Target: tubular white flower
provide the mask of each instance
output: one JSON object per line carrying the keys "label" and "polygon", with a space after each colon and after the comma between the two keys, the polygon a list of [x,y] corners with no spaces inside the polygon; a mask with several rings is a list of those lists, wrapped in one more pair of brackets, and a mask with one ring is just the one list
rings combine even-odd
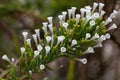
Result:
{"label": "tubular white flower", "polygon": [[36,33],[39,40],[40,40],[40,29],[35,29],[35,33]]}
{"label": "tubular white flower", "polygon": [[7,61],[10,62],[10,60],[7,55],[3,55],[2,58],[2,59]]}
{"label": "tubular white flower", "polygon": [[87,39],[91,37],[91,34],[90,33],[86,33],[85,39]]}
{"label": "tubular white flower", "polygon": [[113,21],[111,20],[113,19],[109,18],[105,21],[105,25],[104,23],[105,26],[109,24],[109,23]]}
{"label": "tubular white flower", "polygon": [[72,14],[72,9],[68,9],[68,14],[69,20],[71,18]]}
{"label": "tubular white flower", "polygon": [[100,35],[102,36],[98,39],[97,43],[102,43],[105,39],[106,41],[106,39],[105,35]]}
{"label": "tubular white flower", "polygon": [[31,49],[31,39],[27,39],[26,41],[27,43],[30,47]]}
{"label": "tubular white flower", "polygon": [[118,25],[114,24],[108,28],[107,31],[114,29],[118,28],[117,27],[117,26]]}
{"label": "tubular white flower", "polygon": [[48,22],[44,22],[42,23],[43,25],[42,29],[43,29],[45,34],[47,34],[47,28]]}
{"label": "tubular white flower", "polygon": [[58,36],[57,41],[57,45],[59,45],[60,41],[62,43],[65,38],[63,35],[62,36]]}
{"label": "tubular white flower", "polygon": [[77,8],[75,7],[71,7],[72,11],[72,13],[71,13],[73,18],[75,18],[75,12]]}
{"label": "tubular white flower", "polygon": [[45,69],[45,65],[43,64],[40,65],[40,70],[41,70]]}
{"label": "tubular white flower", "polygon": [[63,26],[67,32],[68,25],[68,24],[69,23],[65,22],[64,21]]}
{"label": "tubular white flower", "polygon": [[90,24],[91,27],[95,25],[95,21],[93,19],[92,21],[91,19]]}
{"label": "tubular white flower", "polygon": [[91,40],[98,39],[100,37],[98,33],[94,33],[96,34],[91,38]]}
{"label": "tubular white flower", "polygon": [[53,34],[53,25],[51,24],[49,24],[48,27],[52,34]]}
{"label": "tubular white flower", "polygon": [[40,44],[39,44],[38,43],[37,49],[40,53],[43,48]]}
{"label": "tubular white flower", "polygon": [[77,44],[77,40],[73,39],[71,45],[72,46],[76,45]]}
{"label": "tubular white flower", "polygon": [[52,23],[53,17],[47,17],[48,20],[51,25]]}
{"label": "tubular white flower", "polygon": [[24,38],[24,42],[25,42],[27,38],[28,32],[23,32],[22,34]]}
{"label": "tubular white flower", "polygon": [[66,18],[67,13],[68,12],[64,11],[62,12],[63,18],[64,23]]}
{"label": "tubular white flower", "polygon": [[87,15],[91,15],[91,11],[89,9],[85,9],[86,15],[87,17]]}
{"label": "tubular white flower", "polygon": [[91,47],[90,47],[83,53],[85,54],[90,53],[94,53],[95,52],[93,48]]}
{"label": "tubular white flower", "polygon": [[85,58],[81,59],[76,59],[79,61],[83,63],[84,64],[88,63],[87,62],[87,59]]}
{"label": "tubular white flower", "polygon": [[35,58],[39,55],[39,51],[35,50],[37,51],[34,51],[34,58]]}
{"label": "tubular white flower", "polygon": [[95,20],[100,17],[99,13],[95,12],[94,14],[93,12],[92,19]]}
{"label": "tubular white flower", "polygon": [[48,54],[50,50],[50,46],[45,46],[46,54]]}
{"label": "tubular white flower", "polygon": [[98,6],[98,3],[94,2],[93,5],[93,9],[92,11],[93,13]]}
{"label": "tubular white flower", "polygon": [[11,61],[13,65],[15,62],[15,58],[12,58]]}
{"label": "tubular white flower", "polygon": [[85,9],[92,11],[90,10],[92,9],[91,6],[85,6]]}
{"label": "tubular white flower", "polygon": [[102,47],[103,46],[102,43],[99,43],[95,45],[94,44],[93,48]]}
{"label": "tubular white flower", "polygon": [[102,10],[105,4],[101,3],[99,3],[99,12]]}
{"label": "tubular white flower", "polygon": [[29,75],[32,75],[32,71],[30,69],[29,71]]}
{"label": "tubular white flower", "polygon": [[106,39],[110,39],[111,35],[108,33],[105,34]]}
{"label": "tubular white flower", "polygon": [[51,48],[53,46],[54,42],[54,35],[52,35],[51,39],[52,37],[51,42]]}
{"label": "tubular white flower", "polygon": [[60,51],[63,53],[66,52],[66,48],[65,47],[61,47]]}
{"label": "tubular white flower", "polygon": [[61,23],[63,20],[63,15],[58,15],[58,17]]}
{"label": "tubular white flower", "polygon": [[92,19],[91,15],[87,15],[86,18],[86,22],[85,20],[86,24],[90,19]]}
{"label": "tubular white flower", "polygon": [[83,8],[80,9],[81,14],[81,18],[83,18],[85,13],[85,9]]}
{"label": "tubular white flower", "polygon": [[20,48],[21,54],[24,54],[26,49],[23,47]]}
{"label": "tubular white flower", "polygon": [[76,14],[76,18],[75,18],[77,25],[79,23],[80,15],[81,14]]}
{"label": "tubular white flower", "polygon": [[103,17],[106,12],[102,10],[101,9],[100,16],[101,17]]}
{"label": "tubular white flower", "polygon": [[110,18],[112,19],[117,15],[118,11],[115,10],[111,13]]}
{"label": "tubular white flower", "polygon": [[37,34],[33,34],[32,36],[36,45],[38,44],[37,41]]}
{"label": "tubular white flower", "polygon": [[48,44],[51,40],[52,39],[51,36],[46,36],[46,40]]}

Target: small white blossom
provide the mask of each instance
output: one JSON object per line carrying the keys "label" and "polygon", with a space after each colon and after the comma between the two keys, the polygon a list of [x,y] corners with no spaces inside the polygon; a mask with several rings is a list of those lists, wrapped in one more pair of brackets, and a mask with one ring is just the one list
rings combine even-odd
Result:
{"label": "small white blossom", "polygon": [[32,71],[30,69],[29,71],[29,75],[32,75]]}
{"label": "small white blossom", "polygon": [[25,42],[27,38],[28,32],[23,32],[22,34],[24,38],[24,42]]}
{"label": "small white blossom", "polygon": [[36,41],[38,41],[37,38],[37,34],[33,34],[32,36],[36,45],[39,43]]}
{"label": "small white blossom", "polygon": [[11,61],[13,65],[15,62],[15,58],[12,58]]}
{"label": "small white blossom", "polygon": [[90,10],[92,9],[91,6],[85,6],[85,9],[92,11]]}
{"label": "small white blossom", "polygon": [[69,23],[65,22],[64,21],[63,26],[67,32],[68,25],[68,24]]}
{"label": "small white blossom", "polygon": [[91,38],[91,40],[98,39],[100,37],[98,33],[94,33],[96,34]]}
{"label": "small white blossom", "polygon": [[62,43],[65,38],[63,35],[62,36],[58,36],[57,41],[57,45],[59,45],[60,41]]}
{"label": "small white blossom", "polygon": [[48,22],[43,22],[42,25],[43,23],[43,27],[42,28],[46,35],[47,33],[47,28]]}
{"label": "small white blossom", "polygon": [[75,7],[71,7],[72,11],[72,17],[75,18],[75,12],[77,8]]}
{"label": "small white blossom", "polygon": [[87,17],[87,15],[91,15],[91,11],[89,9],[85,9],[86,15]]}
{"label": "small white blossom", "polygon": [[48,20],[51,25],[52,23],[53,17],[47,17]]}
{"label": "small white blossom", "polygon": [[100,16],[101,17],[103,17],[106,12],[102,10],[101,9]]}
{"label": "small white blossom", "polygon": [[93,13],[98,6],[98,3],[94,2],[93,5],[93,9],[92,11]]}
{"label": "small white blossom", "polygon": [[35,33],[36,33],[39,40],[40,40],[40,29],[35,29]]}
{"label": "small white blossom", "polygon": [[37,49],[40,53],[43,48],[40,44],[39,44],[37,45]]}
{"label": "small white blossom", "polygon": [[109,23],[113,21],[111,20],[113,19],[109,18],[105,21],[105,25],[104,23],[105,26],[109,24]]}
{"label": "small white blossom", "polygon": [[118,11],[115,10],[111,13],[110,18],[112,19],[117,15]]}
{"label": "small white blossom", "polygon": [[51,36],[46,36],[46,40],[48,44],[51,40],[52,39]]}
{"label": "small white blossom", "polygon": [[65,51],[66,53],[66,48],[65,47],[61,47],[60,51],[64,53]]}
{"label": "small white blossom", "polygon": [[91,19],[90,24],[91,27],[95,25],[95,21],[93,19],[92,21]]}
{"label": "small white blossom", "polygon": [[10,60],[7,55],[3,55],[2,58],[2,59],[7,61],[10,62]]}
{"label": "small white blossom", "polygon": [[63,18],[64,23],[66,18],[67,13],[68,12],[64,11],[62,12]]}
{"label": "small white blossom", "polygon": [[45,46],[46,54],[48,54],[50,50],[50,46]]}
{"label": "small white blossom", "polygon": [[94,44],[93,48],[102,47],[103,46],[102,43],[99,43],[95,45]]}
{"label": "small white blossom", "polygon": [[20,48],[21,54],[24,54],[26,49],[23,47]]}
{"label": "small white blossom", "polygon": [[85,39],[87,39],[91,37],[91,34],[90,33],[86,33]]}
{"label": "small white blossom", "polygon": [[45,65],[43,64],[40,65],[40,70],[41,70],[45,69]]}
{"label": "small white blossom", "polygon": [[87,59],[85,58],[81,59],[76,59],[79,61],[83,63],[84,64],[88,63],[87,62]]}
{"label": "small white blossom", "polygon": [[81,18],[83,18],[85,14],[85,9],[83,8],[80,9],[81,14]]}
{"label": "small white blossom", "polygon": [[71,45],[72,46],[76,45],[77,44],[77,40],[73,39]]}
{"label": "small white blossom", "polygon": [[26,41],[27,43],[30,47],[31,49],[31,39],[27,39]]}
{"label": "small white blossom", "polygon": [[34,51],[34,58],[35,58],[39,55],[39,51],[35,50],[37,51]]}
{"label": "small white blossom", "polygon": [[92,19],[91,15],[87,15],[86,18],[86,22],[85,20],[86,24],[90,19]]}
{"label": "small white blossom", "polygon": [[114,29],[118,28],[117,27],[117,26],[118,25],[114,24],[108,28],[107,31]]}
{"label": "small white blossom", "polygon": [[110,39],[110,37],[111,37],[109,33],[106,33],[105,35],[106,39]]}
{"label": "small white blossom", "polygon": [[105,4],[101,3],[99,3],[99,12],[102,10]]}
{"label": "small white blossom", "polygon": [[68,9],[68,14],[69,20],[71,18],[72,14],[72,9]]}
{"label": "small white blossom", "polygon": [[88,47],[88,49],[83,53],[85,54],[90,53],[94,53],[95,52],[93,48],[92,47]]}
{"label": "small white blossom", "polygon": [[79,23],[80,15],[81,14],[76,14],[76,18],[75,18],[77,25]]}
{"label": "small white blossom", "polygon": [[48,27],[52,34],[53,34],[53,25],[51,24],[49,24]]}
{"label": "small white blossom", "polygon": [[106,41],[106,39],[105,35],[100,35],[102,36],[98,39],[97,43],[100,43],[104,41],[105,39]]}
{"label": "small white blossom", "polygon": [[100,17],[99,13],[95,12],[94,14],[93,12],[92,19],[95,20]]}

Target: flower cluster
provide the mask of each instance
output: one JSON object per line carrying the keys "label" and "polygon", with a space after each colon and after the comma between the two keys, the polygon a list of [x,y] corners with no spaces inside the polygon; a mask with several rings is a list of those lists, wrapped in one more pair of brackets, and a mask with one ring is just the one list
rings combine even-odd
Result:
{"label": "flower cluster", "polygon": [[[19,60],[20,69],[21,73],[23,72],[27,72],[30,74],[32,74],[32,72],[38,72],[41,70],[45,69],[47,63],[48,63],[59,57],[65,56],[71,59],[75,59],[85,64],[87,63],[87,59],[86,58],[80,59],[76,59],[78,56],[90,53],[95,53],[94,48],[101,47],[102,47],[102,42],[107,39],[110,39],[110,34],[108,33],[107,32],[113,29],[115,29],[117,28],[116,24],[110,24],[111,23],[113,18],[116,16],[117,12],[116,10],[113,11],[109,17],[105,20],[103,20],[103,17],[106,12],[103,10],[104,4],[102,3],[95,3],[94,2],[93,7],[89,6],[85,6],[85,7],[80,9],[80,14],[75,14],[77,8],[75,7],[70,7],[72,8],[67,10],[69,11],[63,11],[59,16],[58,14],[60,28],[59,26],[58,30],[56,27],[53,27],[53,17],[48,17],[48,22],[42,22],[43,26],[41,30],[39,29],[35,29],[35,34],[33,34],[31,39],[29,37],[28,39],[28,32],[24,32],[22,33],[24,40],[24,47],[22,47],[20,48],[21,52],[21,56]],[[3,55],[2,59],[3,59],[11,63],[14,63],[14,59],[13,57],[11,61],[6,55]],[[32,47],[31,40],[32,38],[33,39],[36,46],[34,49]],[[44,31],[44,37],[42,40],[40,36],[40,31]],[[105,25],[106,27],[109,23],[111,26],[107,29],[106,29]],[[68,13],[68,17],[67,15]]]}

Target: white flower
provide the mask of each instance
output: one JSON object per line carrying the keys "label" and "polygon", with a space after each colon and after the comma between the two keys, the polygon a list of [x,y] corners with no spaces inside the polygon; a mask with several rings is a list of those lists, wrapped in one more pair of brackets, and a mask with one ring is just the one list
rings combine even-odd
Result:
{"label": "white flower", "polygon": [[67,32],[68,25],[68,24],[69,23],[65,22],[64,21],[63,26]]}
{"label": "white flower", "polygon": [[99,12],[102,10],[105,4],[101,3],[99,3]]}
{"label": "white flower", "polygon": [[98,5],[98,3],[94,2],[93,7],[92,13],[93,12],[94,12]]}
{"label": "white flower", "polygon": [[106,39],[105,35],[100,35],[102,36],[98,39],[97,43],[100,43],[104,41],[105,39],[106,41]]}
{"label": "white flower", "polygon": [[66,53],[66,48],[65,47],[61,47],[60,51],[64,53],[65,51]]}
{"label": "white flower", "polygon": [[46,36],[46,40],[48,44],[51,40],[52,39],[51,36]]}
{"label": "white flower", "polygon": [[114,24],[108,28],[107,31],[114,29],[118,28],[117,27],[117,26],[118,25]]}
{"label": "white flower", "polygon": [[32,75],[32,71],[30,69],[29,71],[29,75]]}
{"label": "white flower", "polygon": [[87,17],[87,15],[91,15],[91,11],[89,9],[85,9],[86,15]]}
{"label": "white flower", "polygon": [[84,64],[88,63],[87,62],[87,59],[85,58],[81,59],[76,59],[79,61],[83,63]]}
{"label": "white flower", "polygon": [[77,44],[77,40],[73,39],[71,45],[72,46],[76,45]]}
{"label": "white flower", "polygon": [[75,18],[75,12],[77,8],[75,7],[71,7],[72,11],[72,17]]}
{"label": "white flower", "polygon": [[40,40],[40,29],[35,29],[35,33],[36,33],[39,40]]}
{"label": "white flower", "polygon": [[47,28],[48,22],[44,22],[42,23],[43,25],[42,29],[44,30],[45,34],[47,34]]}
{"label": "white flower", "polygon": [[102,43],[99,43],[95,45],[94,44],[93,48],[102,47],[103,46]]}
{"label": "white flower", "polygon": [[99,13],[95,12],[94,14],[93,12],[92,19],[94,19],[95,20],[100,17]]}
{"label": "white flower", "polygon": [[100,37],[98,33],[94,33],[96,34],[91,38],[91,40],[98,39]]}
{"label": "white flower", "polygon": [[50,46],[45,46],[46,54],[48,54],[50,50]]}
{"label": "white flower", "polygon": [[68,14],[69,20],[71,17],[72,13],[72,9],[68,9]]}
{"label": "white flower", "polygon": [[15,62],[15,58],[12,58],[11,61],[13,65]]}
{"label": "white flower", "polygon": [[111,22],[113,21],[111,20],[113,19],[109,18],[105,21],[105,25],[104,23],[105,26]]}
{"label": "white flower", "polygon": [[106,33],[105,35],[106,39],[110,39],[110,37],[111,37],[109,33]]}
{"label": "white flower", "polygon": [[91,37],[91,34],[90,33],[86,33],[85,39],[87,39]]}
{"label": "white flower", "polygon": [[31,39],[27,39],[26,41],[29,46],[31,47]]}
{"label": "white flower", "polygon": [[95,52],[93,48],[92,47],[88,47],[88,49],[83,53],[85,54],[90,53],[94,53]]}
{"label": "white flower", "polygon": [[80,15],[81,14],[76,14],[76,18],[75,18],[77,25],[79,23]]}
{"label": "white flower", "polygon": [[80,9],[81,14],[81,18],[83,18],[85,13],[85,9],[83,8]]}
{"label": "white flower", "polygon": [[58,36],[57,41],[57,45],[59,45],[60,41],[62,43],[65,38],[63,35],[62,36]]}
{"label": "white flower", "polygon": [[10,60],[7,55],[3,55],[2,58],[2,59],[7,61],[10,62]]}
{"label": "white flower", "polygon": [[39,55],[39,51],[35,50],[37,51],[34,51],[34,58],[35,58]]}
{"label": "white flower", "polygon": [[87,15],[86,18],[86,22],[85,20],[86,24],[90,19],[92,19],[91,15]]}
{"label": "white flower", "polygon": [[92,11],[90,10],[92,9],[91,6],[85,6],[85,9]]}
{"label": "white flower", "polygon": [[67,13],[68,12],[64,11],[62,12],[63,18],[64,23],[66,18]]}
{"label": "white flower", "polygon": [[52,34],[53,34],[53,25],[51,24],[49,24],[48,27]]}
{"label": "white flower", "polygon": [[37,49],[40,53],[43,48],[40,44],[39,44],[38,43]]}
{"label": "white flower", "polygon": [[58,17],[61,23],[63,20],[63,15],[58,15]]}
{"label": "white flower", "polygon": [[33,34],[32,36],[36,45],[38,44],[37,41],[37,34]]}
{"label": "white flower", "polygon": [[40,65],[40,70],[41,70],[45,69],[45,65],[43,64]]}
{"label": "white flower", "polygon": [[25,42],[27,38],[28,32],[23,32],[22,34],[24,38],[24,42]]}
{"label": "white flower", "polygon": [[110,18],[112,19],[117,15],[118,11],[115,10],[111,13]]}
{"label": "white flower", "polygon": [[23,47],[20,48],[21,54],[24,54],[26,49]]}
{"label": "white flower", "polygon": [[53,17],[47,17],[48,20],[51,25],[52,23]]}
{"label": "white flower", "polygon": [[91,19],[90,24],[91,27],[95,25],[95,21],[93,19],[92,21]]}
{"label": "white flower", "polygon": [[102,10],[101,9],[100,16],[101,17],[103,17],[106,12]]}

